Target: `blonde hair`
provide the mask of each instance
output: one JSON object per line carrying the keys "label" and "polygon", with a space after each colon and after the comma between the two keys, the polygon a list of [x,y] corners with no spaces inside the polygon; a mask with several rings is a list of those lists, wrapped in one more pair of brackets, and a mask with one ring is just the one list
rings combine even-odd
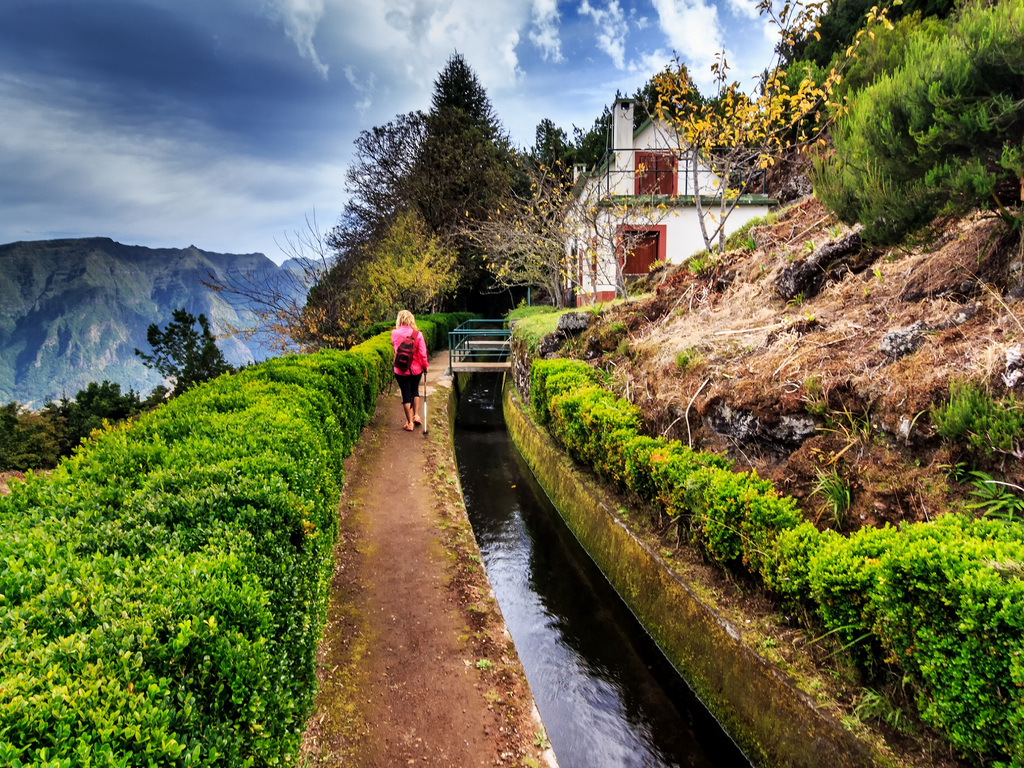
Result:
{"label": "blonde hair", "polygon": [[403,309],[398,312],[396,323],[396,328],[403,326],[409,326],[416,330],[418,330],[416,326],[414,315],[409,311]]}

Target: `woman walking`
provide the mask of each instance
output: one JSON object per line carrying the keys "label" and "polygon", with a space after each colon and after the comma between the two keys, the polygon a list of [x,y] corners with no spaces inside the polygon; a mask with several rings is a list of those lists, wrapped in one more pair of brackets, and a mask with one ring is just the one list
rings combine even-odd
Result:
{"label": "woman walking", "polygon": [[406,421],[403,428],[407,431],[414,431],[415,426],[422,423],[419,413],[420,402],[419,387],[421,375],[426,373],[428,366],[427,350],[423,336],[417,329],[413,314],[407,310],[400,310],[397,316],[396,325],[390,336],[395,353],[395,358],[393,370],[401,392]]}

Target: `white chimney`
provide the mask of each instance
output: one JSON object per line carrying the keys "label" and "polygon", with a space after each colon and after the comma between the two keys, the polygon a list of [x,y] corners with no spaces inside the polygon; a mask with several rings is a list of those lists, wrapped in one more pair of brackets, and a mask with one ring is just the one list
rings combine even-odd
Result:
{"label": "white chimney", "polygon": [[620,179],[615,186],[622,186],[624,181],[630,189],[617,190],[619,194],[631,192],[631,180],[634,167],[633,134],[634,101],[627,99],[618,99],[613,106],[612,125],[612,147],[615,157],[615,170],[629,173],[629,180]]}

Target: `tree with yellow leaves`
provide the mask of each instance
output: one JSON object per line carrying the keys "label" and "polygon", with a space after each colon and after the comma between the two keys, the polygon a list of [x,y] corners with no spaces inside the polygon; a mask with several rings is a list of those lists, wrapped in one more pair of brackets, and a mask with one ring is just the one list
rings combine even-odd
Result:
{"label": "tree with yellow leaves", "polygon": [[[842,107],[830,100],[834,86],[840,82],[842,71],[854,57],[862,35],[872,35],[871,26],[877,23],[889,25],[884,12],[875,7],[867,14],[866,23],[837,65],[819,83],[807,73],[795,89],[787,85],[787,73],[782,64],[782,50],[791,50],[798,37],[818,35],[815,25],[827,3],[822,0],[787,2],[779,9],[769,0],[761,0],[758,9],[780,32],[781,39],[773,62],[760,79],[754,94],[745,93],[739,83],[729,80],[729,68],[723,52],[718,55],[712,68],[717,94],[706,102],[693,98],[694,86],[684,63],[680,60],[654,78],[658,99],[653,113],[675,131],[677,156],[692,170],[694,197],[706,249],[724,251],[727,220],[743,195],[750,192],[785,149],[796,146],[818,142],[831,117]],[[713,172],[702,177],[697,170],[703,166]]]}

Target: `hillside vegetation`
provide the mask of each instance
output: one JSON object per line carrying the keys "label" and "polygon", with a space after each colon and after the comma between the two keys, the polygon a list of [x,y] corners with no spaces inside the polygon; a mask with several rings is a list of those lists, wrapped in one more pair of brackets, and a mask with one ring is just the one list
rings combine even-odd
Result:
{"label": "hillside vegetation", "polygon": [[[832,649],[818,660],[844,681],[834,694],[856,715],[878,720],[899,741],[929,724],[976,765],[999,759],[1024,765],[1024,747],[1014,733],[1021,706],[1015,658],[1024,650],[1020,575],[1024,534],[1024,361],[1024,259],[1019,234],[998,218],[978,215],[950,222],[932,241],[912,247],[870,247],[811,196],[738,234],[721,257],[703,254],[649,276],[649,294],[583,313],[585,330],[579,334],[554,331],[556,314],[521,320],[519,344],[535,343],[540,356],[585,360],[594,374],[533,368],[532,395],[540,415],[572,454],[621,486],[649,516],[669,551],[688,541],[729,581],[764,591],[777,621],[816,638]],[[597,384],[618,401],[587,389]]]}

